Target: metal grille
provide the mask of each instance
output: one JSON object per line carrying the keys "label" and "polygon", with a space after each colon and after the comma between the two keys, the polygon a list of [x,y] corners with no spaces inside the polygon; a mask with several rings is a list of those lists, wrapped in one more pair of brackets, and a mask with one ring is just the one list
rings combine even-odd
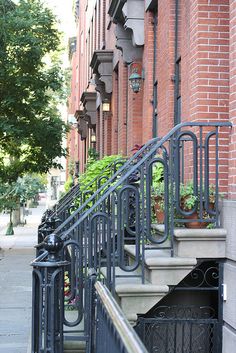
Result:
{"label": "metal grille", "polygon": [[144,343],[149,353],[220,353],[220,338],[221,326],[218,319],[216,317],[216,312],[211,306],[183,306],[174,305],[170,306],[160,306],[155,309],[155,317],[149,318],[143,317],[139,317],[138,322],[135,328],[136,331]]}
{"label": "metal grille", "polygon": [[203,320],[191,320],[175,319],[170,320],[164,319],[160,320],[152,319],[147,319],[143,320],[140,320],[136,328],[137,332],[144,343],[149,353],[219,353],[218,348],[218,341],[219,335],[218,336],[219,322],[215,319]]}

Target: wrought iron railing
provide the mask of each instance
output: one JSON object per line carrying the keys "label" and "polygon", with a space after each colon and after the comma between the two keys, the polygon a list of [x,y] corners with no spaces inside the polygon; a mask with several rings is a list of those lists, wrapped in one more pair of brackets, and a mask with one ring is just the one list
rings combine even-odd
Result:
{"label": "wrought iron railing", "polygon": [[[66,245],[64,245],[64,259],[71,263],[65,268],[68,273],[70,284],[70,300],[74,306],[76,317],[72,321],[64,319],[64,324],[69,327],[76,327],[83,322],[85,309],[84,298],[87,298],[86,287],[89,269],[94,268],[107,287],[114,293],[115,289],[117,269],[123,269],[125,277],[139,276],[141,283],[145,283],[144,272],[144,256],[145,250],[151,247],[169,250],[170,256],[173,256],[174,228],[187,226],[197,220],[188,218],[197,212],[198,222],[203,226],[219,227],[219,214],[218,201],[220,186],[221,163],[225,161],[220,158],[221,148],[224,144],[227,132],[225,128],[232,126],[226,122],[214,123],[183,123],[176,126],[162,139],[155,139],[144,146],[128,161],[93,195],[54,231]],[[164,218],[161,225],[153,220],[153,213],[152,196],[154,189],[161,185],[163,189],[162,198],[162,207],[164,211]],[[192,208],[186,210],[181,191],[191,180]],[[128,264],[125,254],[125,244],[130,242],[133,246],[133,262]],[[210,207],[210,184],[214,184],[214,207]],[[157,184],[155,180],[157,170],[161,170]],[[37,261],[48,255],[46,250]],[[134,271],[140,267],[140,276]],[[85,318],[85,323],[89,321]]]}
{"label": "wrought iron railing", "polygon": [[[109,172],[110,176],[111,175],[115,174],[118,169],[125,163],[125,158],[117,158],[116,160],[110,163],[107,167],[103,169],[99,175],[95,177],[86,185],[81,189],[79,184],[72,187],[70,191],[59,200],[52,210],[48,209],[43,215],[41,223],[38,228],[38,244],[42,243],[44,238],[48,235],[52,233],[60,224],[63,224],[63,227],[73,223],[73,220],[78,219],[79,211],[82,208],[76,206],[75,203],[82,205],[85,203],[86,199],[89,199],[92,194],[91,190],[91,186],[95,186],[96,189],[100,189],[102,184],[110,178],[106,175],[103,174]],[[69,216],[70,218],[69,222],[66,221]]]}
{"label": "wrought iron railing", "polygon": [[[140,318],[136,329],[140,337],[144,343],[149,353],[153,353],[155,352],[162,353],[171,352],[175,353],[183,351],[195,353],[201,352],[210,353],[220,353],[220,343],[219,329],[220,325],[217,319],[204,317],[205,318],[164,318],[165,313],[163,308],[163,317],[157,318]],[[191,309],[194,313],[194,308]]]}
{"label": "wrought iron railing", "polygon": [[194,353],[202,352],[207,353],[222,353],[222,324],[223,326],[222,299],[223,263],[219,261],[206,261],[202,260],[177,286],[173,287],[170,293],[147,312],[147,313],[139,315],[134,327],[149,353],[163,353],[170,352],[175,353],[184,351]]}

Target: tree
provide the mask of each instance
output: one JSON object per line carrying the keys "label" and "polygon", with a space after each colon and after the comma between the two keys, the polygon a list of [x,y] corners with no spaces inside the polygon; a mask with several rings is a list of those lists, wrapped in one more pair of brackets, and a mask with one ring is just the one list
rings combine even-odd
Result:
{"label": "tree", "polygon": [[6,233],[9,235],[14,234],[13,229],[12,215],[13,211],[17,209],[20,204],[24,203],[28,200],[33,199],[44,185],[40,176],[24,175],[23,177],[19,177],[16,182],[12,182],[11,184],[7,183],[0,183],[0,212],[4,211],[10,213],[10,219],[9,226]]}
{"label": "tree", "polygon": [[66,130],[65,124],[61,121],[57,106],[62,98],[63,88],[63,78],[57,58],[58,49],[60,45],[60,35],[56,26],[56,19],[50,9],[46,8],[40,0],[21,0],[16,4],[9,0],[0,0],[0,179],[4,182],[14,182],[20,176],[27,172],[45,173],[52,167],[58,167],[59,163],[55,158],[65,155],[65,151],[62,146],[62,137]]}

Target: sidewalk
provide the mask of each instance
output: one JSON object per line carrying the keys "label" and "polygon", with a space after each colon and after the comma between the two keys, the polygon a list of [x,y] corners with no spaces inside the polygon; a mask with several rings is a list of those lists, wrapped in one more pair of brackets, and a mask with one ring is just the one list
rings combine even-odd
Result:
{"label": "sidewalk", "polygon": [[31,283],[32,271],[30,263],[35,257],[35,249],[33,248],[37,241],[37,228],[40,222],[41,216],[45,209],[45,205],[41,205],[36,209],[32,209],[32,215],[27,216],[27,224],[24,226],[19,226],[14,228],[15,235],[6,237],[5,232],[8,219],[6,217],[6,224],[3,223],[5,215],[1,216],[0,239],[0,353],[27,353],[30,338],[31,320]]}

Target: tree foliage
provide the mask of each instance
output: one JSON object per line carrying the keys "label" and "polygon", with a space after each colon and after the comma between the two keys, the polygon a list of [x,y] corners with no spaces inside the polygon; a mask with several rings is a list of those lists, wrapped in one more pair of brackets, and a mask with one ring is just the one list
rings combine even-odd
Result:
{"label": "tree foliage", "polygon": [[58,162],[54,159],[65,154],[62,145],[62,137],[67,127],[61,120],[57,108],[63,89],[63,78],[57,53],[60,43],[60,35],[57,29],[56,20],[50,9],[46,8],[40,0],[20,0],[17,5],[9,0],[0,0],[0,180],[10,182],[14,181],[26,172],[46,172],[52,167],[58,167]]}
{"label": "tree foliage", "polygon": [[19,177],[16,181],[10,184],[6,183],[0,183],[0,211],[11,211],[18,208],[20,203],[24,203],[28,200],[33,199],[44,185],[43,184],[40,176],[24,175],[23,177]]}

